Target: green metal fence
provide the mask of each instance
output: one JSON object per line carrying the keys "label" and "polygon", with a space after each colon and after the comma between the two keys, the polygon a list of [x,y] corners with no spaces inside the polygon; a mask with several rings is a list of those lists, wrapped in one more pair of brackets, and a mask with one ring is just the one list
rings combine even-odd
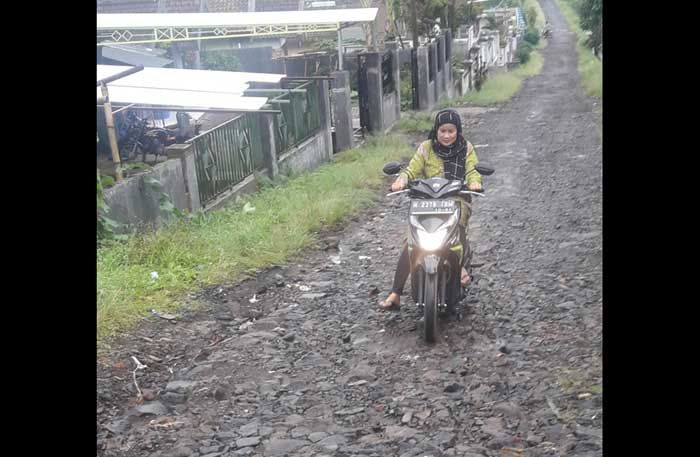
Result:
{"label": "green metal fence", "polygon": [[319,90],[317,81],[309,81],[293,88],[295,92],[289,92],[269,100],[274,109],[278,109],[282,112],[276,115],[276,149],[279,155],[309,138],[318,132],[321,126],[320,116]]}
{"label": "green metal fence", "polygon": [[[193,144],[195,155],[195,164],[201,204],[205,206],[216,198],[242,181],[255,170],[264,168],[261,133],[259,123],[259,113],[246,113],[228,121],[186,142]],[[291,91],[270,99],[268,103],[275,109],[280,111],[274,118],[276,148],[278,156],[316,134],[321,128],[319,82],[309,81],[294,87],[294,83],[289,87]]]}
{"label": "green metal fence", "polygon": [[200,200],[203,206],[211,202],[223,193],[242,181],[256,169],[263,168],[264,164],[260,138],[259,115],[254,113],[246,113],[228,121],[186,142],[193,144],[195,155],[195,164]]}

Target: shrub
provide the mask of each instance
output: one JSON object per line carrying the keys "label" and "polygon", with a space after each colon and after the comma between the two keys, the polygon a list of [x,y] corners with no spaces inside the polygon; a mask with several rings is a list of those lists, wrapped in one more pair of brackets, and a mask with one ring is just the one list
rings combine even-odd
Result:
{"label": "shrub", "polygon": [[524,64],[528,62],[530,58],[530,53],[532,52],[533,48],[531,44],[527,42],[521,42],[518,46],[516,52],[516,56],[520,63],[520,64]]}
{"label": "shrub", "polygon": [[537,30],[533,27],[529,27],[531,28],[528,28],[524,35],[524,41],[528,42],[534,46],[538,44],[540,39],[540,35]]}

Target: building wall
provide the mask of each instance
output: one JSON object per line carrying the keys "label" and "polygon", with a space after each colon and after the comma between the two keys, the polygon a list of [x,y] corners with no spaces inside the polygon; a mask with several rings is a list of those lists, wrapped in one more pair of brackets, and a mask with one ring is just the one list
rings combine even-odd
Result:
{"label": "building wall", "polygon": [[[129,178],[104,191],[104,198],[111,211],[106,216],[124,225],[117,231],[126,232],[130,227],[146,225],[157,226],[169,218],[169,213],[160,210],[161,193],[165,193],[176,208],[183,211],[188,211],[188,200],[185,190],[185,174],[184,174],[181,160],[168,160],[153,167],[152,171]],[[148,178],[153,178],[161,184],[155,188],[147,183]]]}
{"label": "building wall", "polygon": [[278,166],[281,174],[289,175],[290,174],[297,174],[315,169],[323,163],[327,161],[329,157],[328,150],[329,145],[326,145],[326,136],[324,131],[320,131],[315,135],[280,156],[278,160]]}

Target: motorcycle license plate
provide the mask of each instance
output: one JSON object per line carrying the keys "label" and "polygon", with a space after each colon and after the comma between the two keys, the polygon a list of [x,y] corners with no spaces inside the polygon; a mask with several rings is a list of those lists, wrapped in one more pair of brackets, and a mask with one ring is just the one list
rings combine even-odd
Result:
{"label": "motorcycle license plate", "polygon": [[450,213],[454,212],[456,205],[456,200],[413,200],[411,203],[411,214],[425,214],[446,213]]}

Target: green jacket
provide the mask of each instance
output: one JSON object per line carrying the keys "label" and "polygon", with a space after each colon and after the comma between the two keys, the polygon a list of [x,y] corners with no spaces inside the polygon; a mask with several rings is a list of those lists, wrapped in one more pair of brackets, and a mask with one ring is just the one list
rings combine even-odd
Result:
{"label": "green jacket", "polygon": [[[420,144],[409,164],[400,174],[404,181],[422,178],[442,177],[444,172],[444,160],[432,151],[432,144],[431,140],[427,140]],[[482,177],[474,168],[478,162],[478,159],[473,146],[470,142],[467,142],[467,154],[465,166],[466,184],[478,183],[482,185]],[[471,206],[469,202],[462,197],[454,197],[459,201],[462,210],[461,214],[460,223],[467,231],[468,228],[468,220],[471,215]],[[474,170],[469,173],[469,170]]]}
{"label": "green jacket", "polygon": [[[444,164],[443,159],[433,152],[431,140],[427,140],[420,144],[416,152],[410,162],[407,168],[402,171],[400,175],[406,180],[413,180],[423,178],[442,177],[444,170]],[[478,162],[478,159],[473,146],[470,142],[467,142],[467,152],[465,168],[466,180],[467,184],[477,183],[482,184],[482,177],[474,168]],[[475,170],[470,173],[466,173],[470,170]]]}

